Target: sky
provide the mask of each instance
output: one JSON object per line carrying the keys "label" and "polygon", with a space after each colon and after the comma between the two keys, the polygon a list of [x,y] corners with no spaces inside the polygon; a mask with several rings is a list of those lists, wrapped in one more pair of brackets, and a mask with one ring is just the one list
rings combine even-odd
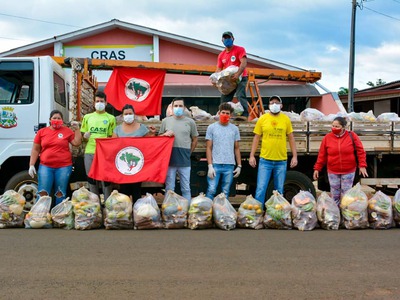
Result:
{"label": "sky", "polygon": [[[349,78],[350,34],[351,30],[352,0],[257,0],[249,1],[229,0],[200,0],[196,1],[180,0],[99,0],[95,1],[83,0],[26,0],[17,2],[6,0],[0,0],[0,53],[4,51],[109,21],[115,19],[222,46],[221,41],[221,33],[228,30],[234,32],[235,44],[245,47],[247,53],[294,66],[299,68],[321,72],[323,78],[318,82],[331,91],[338,91],[341,87],[348,88]],[[400,80],[400,0],[357,0],[356,18],[354,87],[360,90],[368,87],[367,82],[376,83],[378,79],[388,82]]]}

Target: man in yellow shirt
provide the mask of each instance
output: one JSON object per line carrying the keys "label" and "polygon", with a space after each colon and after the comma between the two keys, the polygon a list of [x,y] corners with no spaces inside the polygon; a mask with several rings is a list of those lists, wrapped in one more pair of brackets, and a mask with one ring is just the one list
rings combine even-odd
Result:
{"label": "man in yellow shirt", "polygon": [[253,131],[254,135],[249,161],[250,165],[255,168],[257,163],[255,158],[255,154],[261,137],[262,137],[260,156],[257,179],[257,184],[255,198],[263,204],[265,201],[265,194],[271,177],[273,174],[274,184],[274,189],[283,195],[284,189],[284,184],[286,176],[287,162],[287,137],[292,153],[292,158],[290,164],[291,169],[297,165],[297,154],[291,121],[285,114],[281,113],[282,105],[282,99],[278,96],[272,96],[269,100],[269,112],[261,116],[258,120]]}

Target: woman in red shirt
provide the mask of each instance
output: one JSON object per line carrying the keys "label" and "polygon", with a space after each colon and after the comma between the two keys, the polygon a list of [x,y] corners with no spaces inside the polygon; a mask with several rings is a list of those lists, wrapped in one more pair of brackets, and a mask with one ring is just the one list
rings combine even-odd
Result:
{"label": "woman in red shirt", "polygon": [[352,188],[358,161],[359,173],[365,177],[369,177],[366,170],[367,165],[366,160],[366,155],[362,143],[357,135],[353,132],[348,131],[344,128],[347,124],[346,118],[341,117],[336,117],[332,123],[332,132],[327,134],[322,141],[317,159],[317,161],[314,166],[314,180],[317,180],[322,169],[326,164],[328,173],[328,178],[332,197],[339,206],[340,200],[344,193]]}
{"label": "woman in red shirt", "polygon": [[30,159],[29,175],[33,178],[36,173],[35,164],[40,156],[40,163],[38,171],[38,198],[41,196],[49,195],[53,187],[55,194],[56,204],[61,203],[66,197],[66,193],[69,180],[72,170],[72,156],[69,145],[78,146],[81,144],[81,135],[79,129],[79,124],[76,122],[71,122],[71,129],[63,125],[63,117],[61,112],[57,110],[53,110],[50,114],[50,126],[40,129],[35,136]]}

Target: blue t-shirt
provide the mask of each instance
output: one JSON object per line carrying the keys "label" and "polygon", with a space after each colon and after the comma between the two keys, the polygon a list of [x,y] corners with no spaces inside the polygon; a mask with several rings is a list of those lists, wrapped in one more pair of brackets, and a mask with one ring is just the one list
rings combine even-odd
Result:
{"label": "blue t-shirt", "polygon": [[235,142],[240,140],[240,136],[238,127],[230,123],[226,125],[221,125],[218,121],[208,126],[205,139],[212,141],[212,162],[216,164],[236,164],[235,159],[234,146]]}

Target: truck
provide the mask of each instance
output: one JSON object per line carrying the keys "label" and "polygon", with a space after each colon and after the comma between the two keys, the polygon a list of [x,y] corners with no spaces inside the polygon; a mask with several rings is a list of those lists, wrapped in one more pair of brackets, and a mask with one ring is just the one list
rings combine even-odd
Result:
{"label": "truck", "polygon": [[[28,173],[29,159],[35,132],[47,125],[50,112],[54,109],[58,109],[70,120],[81,120],[84,115],[93,109],[94,94],[100,88],[93,71],[98,70],[111,70],[115,67],[125,67],[162,69],[172,74],[209,75],[215,71],[215,66],[202,66],[166,63],[131,61],[101,60],[97,59],[40,56],[36,57],[18,57],[0,58],[0,194],[12,188],[22,194],[27,200],[27,210],[33,204],[37,190],[37,178],[31,178]],[[400,126],[396,122],[376,123],[351,122],[350,128],[359,134],[366,150],[370,174],[375,178],[399,177],[398,163],[400,150],[399,140]],[[316,195],[315,185],[312,179],[313,168],[322,138],[330,129],[330,122],[294,121],[293,124],[299,163],[295,169],[288,169],[285,185],[285,198],[290,200],[300,190],[307,190]],[[257,80],[303,81],[311,84],[321,79],[321,73],[312,71],[308,72],[254,68],[249,70],[249,101],[252,112],[260,115],[264,110],[263,99],[258,89]],[[241,133],[242,173],[232,186],[231,195],[255,194],[257,171],[248,164],[255,121],[234,121]],[[192,156],[191,186],[193,197],[207,189],[207,164],[205,150],[205,132],[211,121],[198,121],[199,143]],[[86,179],[82,156],[83,152],[82,147],[72,149],[74,160],[70,189],[73,190],[85,184]],[[163,192],[163,186],[143,183],[144,191]],[[332,97],[330,104],[336,106],[335,111],[344,110],[338,98]],[[298,112],[313,104],[300,98],[302,105],[296,105]],[[220,101],[215,101],[210,107],[216,111]],[[319,184],[322,189],[326,189],[326,179],[324,185],[323,176]],[[154,120],[148,123],[158,127],[161,121]],[[273,183],[268,186],[267,197],[272,193]],[[163,106],[165,109],[171,99],[163,99]],[[186,106],[195,105],[200,103],[192,102]]]}

